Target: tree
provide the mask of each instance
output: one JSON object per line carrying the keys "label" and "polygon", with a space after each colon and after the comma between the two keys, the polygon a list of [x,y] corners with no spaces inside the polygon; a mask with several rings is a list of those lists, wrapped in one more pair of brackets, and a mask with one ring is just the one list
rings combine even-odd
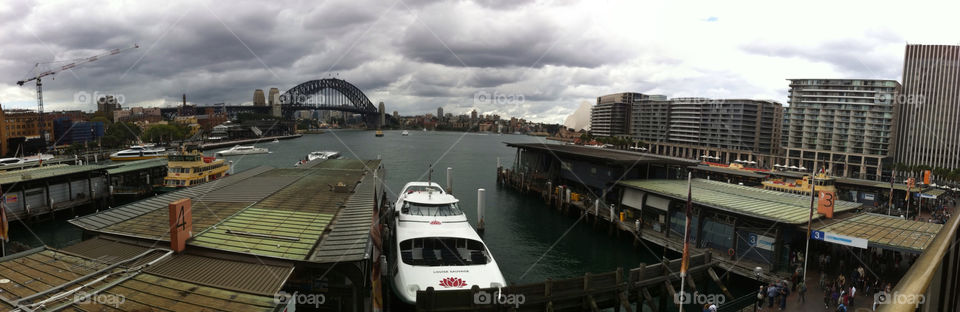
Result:
{"label": "tree", "polygon": [[170,142],[183,139],[189,131],[185,131],[185,127],[181,125],[160,124],[152,126],[145,131],[142,136],[143,140],[155,143],[161,143]]}

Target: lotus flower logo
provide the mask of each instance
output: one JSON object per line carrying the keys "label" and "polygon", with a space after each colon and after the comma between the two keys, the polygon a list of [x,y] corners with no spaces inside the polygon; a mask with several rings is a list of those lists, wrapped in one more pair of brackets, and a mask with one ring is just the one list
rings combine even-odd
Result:
{"label": "lotus flower logo", "polygon": [[468,285],[467,284],[466,282],[459,278],[453,277],[447,277],[449,278],[445,278],[440,281],[440,286],[442,286],[446,288],[451,288],[453,287],[458,288],[462,288]]}

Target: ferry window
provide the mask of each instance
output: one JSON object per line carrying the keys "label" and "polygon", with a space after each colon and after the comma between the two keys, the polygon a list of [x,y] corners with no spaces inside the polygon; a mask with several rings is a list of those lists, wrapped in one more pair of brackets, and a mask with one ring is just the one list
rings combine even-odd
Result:
{"label": "ferry window", "polygon": [[426,216],[449,216],[462,215],[463,213],[458,207],[457,203],[439,204],[425,204],[410,202],[409,201],[404,203],[402,210],[403,212],[411,215]]}
{"label": "ferry window", "polygon": [[401,259],[406,264],[420,266],[453,266],[476,265],[486,264],[490,261],[488,253],[484,246],[481,242],[473,240],[460,238],[436,237],[431,237],[427,238],[416,238],[399,242]]}

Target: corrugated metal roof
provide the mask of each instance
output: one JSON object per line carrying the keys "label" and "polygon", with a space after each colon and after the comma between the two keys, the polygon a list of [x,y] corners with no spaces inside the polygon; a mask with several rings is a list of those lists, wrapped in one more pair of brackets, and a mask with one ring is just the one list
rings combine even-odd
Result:
{"label": "corrugated metal roof", "polygon": [[112,175],[119,174],[151,168],[158,167],[166,167],[168,162],[166,158],[155,158],[153,159],[149,159],[133,161],[128,162],[120,163],[118,167],[107,169],[107,173]]}
{"label": "corrugated metal roof", "polygon": [[[148,213],[160,209],[165,210],[169,203],[182,198],[197,198],[209,192],[223,188],[242,181],[247,178],[254,176],[272,169],[271,167],[263,166],[254,168],[208,183],[156,196],[93,214],[70,220],[68,222],[86,230],[95,231]],[[162,226],[166,226],[166,220]]]}
{"label": "corrugated metal roof", "polygon": [[[248,171],[219,180],[222,186],[211,191],[198,192],[193,191],[206,185],[152,198],[113,209],[92,216],[71,220],[75,224],[89,230],[144,239],[168,241],[169,227],[166,207],[169,202],[182,197],[194,197],[193,212],[194,236],[187,245],[254,255],[295,260],[306,260],[320,240],[324,240],[322,258],[334,252],[341,260],[364,259],[369,248],[369,230],[374,202],[374,183],[381,183],[382,179],[374,179],[370,171],[362,168],[379,168],[380,161],[339,160],[331,162],[325,169],[284,169],[260,170],[248,175]],[[349,192],[334,191],[341,182]],[[344,240],[352,240],[351,244],[344,246]]]}
{"label": "corrugated metal roof", "polygon": [[233,261],[201,256],[184,254],[175,256],[169,260],[150,267],[144,270],[148,273],[173,279],[235,291],[272,296],[278,292],[287,280],[294,269],[293,265],[281,266]]}
{"label": "corrugated metal roof", "polygon": [[819,228],[816,230],[860,238],[868,240],[870,245],[881,248],[910,251],[919,253],[923,251],[944,225],[933,223],[902,219],[898,217],[874,214],[861,214]]}
{"label": "corrugated metal roof", "polygon": [[660,163],[682,165],[697,165],[699,161],[681,158],[629,151],[601,148],[596,148],[577,145],[569,145],[538,143],[506,143],[508,147],[517,147],[532,150],[546,151],[553,154],[575,157],[581,157],[597,159],[630,165],[636,163]]}
{"label": "corrugated metal roof", "polygon": [[697,170],[706,171],[725,174],[729,174],[747,177],[761,179],[767,177],[768,175],[752,171],[732,169],[730,168],[715,167],[702,165],[696,166],[688,166],[689,169]]}
{"label": "corrugated metal roof", "polygon": [[[100,232],[138,237],[152,240],[169,241],[169,213],[165,203],[163,209],[155,209],[139,216],[113,224],[99,230]],[[192,220],[194,233],[199,233],[220,222],[224,219],[251,205],[254,202],[214,202],[201,201],[192,203]]]}
{"label": "corrugated metal roof", "polygon": [[[701,179],[694,179],[692,183],[692,196],[694,203],[738,214],[774,221],[795,224],[806,223],[809,217],[810,197],[731,184]],[[618,183],[625,186],[670,197],[677,200],[685,201],[687,196],[687,180],[631,180]],[[863,204],[837,200],[835,204],[835,212],[849,211],[859,207]],[[814,213],[814,218],[823,217],[818,213]]]}
{"label": "corrugated metal roof", "polygon": [[[861,186],[874,188],[885,189],[889,190],[890,186],[890,181],[885,181],[887,182],[852,178],[838,177],[834,179],[836,183],[844,184],[848,184]],[[903,191],[907,191],[907,185],[899,183],[894,183],[894,189]],[[911,190],[915,192],[919,191],[919,187],[915,187]]]}
{"label": "corrugated metal roof", "polygon": [[0,172],[0,184],[7,184],[42,179],[62,175],[73,174],[99,170],[107,168],[109,166],[89,165],[83,165],[79,166],[71,165],[51,165],[53,166],[48,166],[17,170]]}
{"label": "corrugated metal roof", "polygon": [[[382,181],[382,177],[379,179],[368,173],[356,189],[354,196],[350,197],[338,213],[331,227],[331,231],[320,243],[308,260],[316,262],[337,262],[362,260],[369,257],[370,231],[373,220],[373,210],[375,203],[375,181]],[[374,168],[379,167],[379,162],[375,164]]]}
{"label": "corrugated metal roof", "polygon": [[333,216],[332,214],[249,208],[226,220],[189,241],[188,245],[205,247],[271,257],[301,260],[305,258],[323,233]]}
{"label": "corrugated metal roof", "polygon": [[[93,274],[88,279],[81,281],[85,286],[81,290],[91,294],[97,290],[99,294],[122,296],[125,300],[121,302],[104,301],[74,302],[74,295],[61,296],[45,304],[48,309],[65,304],[67,310],[102,311],[162,311],[273,311],[277,306],[272,294],[266,295],[285,281],[291,269],[286,267],[256,265],[260,268],[247,267],[250,264],[214,259],[199,259],[195,256],[174,256],[148,268],[152,272],[109,270],[101,272],[109,263],[46,248],[38,248],[0,259],[0,278],[9,279],[8,283],[0,283],[0,289],[7,300],[18,300],[64,284],[89,274]],[[256,276],[223,277],[189,271],[198,268],[223,271],[232,268],[234,274],[262,272]],[[64,294],[67,290],[58,290],[21,303],[29,304]],[[107,240],[97,240],[81,246],[100,248],[118,243]],[[287,273],[282,279],[266,278],[261,274],[266,272]],[[177,279],[181,274],[190,274],[194,280],[210,283],[193,282]],[[0,307],[10,310],[17,308],[1,300]],[[235,285],[237,290],[215,285]],[[263,285],[253,285],[255,278],[260,279]],[[172,268],[175,264],[186,269],[182,271]],[[74,284],[66,288],[71,289],[80,285]]]}
{"label": "corrugated metal roof", "polygon": [[945,190],[936,188],[932,188],[921,192],[924,194],[936,196],[939,196],[945,193]]}

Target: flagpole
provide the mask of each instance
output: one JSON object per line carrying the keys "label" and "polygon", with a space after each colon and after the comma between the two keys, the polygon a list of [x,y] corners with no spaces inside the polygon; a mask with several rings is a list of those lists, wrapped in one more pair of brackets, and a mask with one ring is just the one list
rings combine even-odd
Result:
{"label": "flagpole", "polygon": [[[685,279],[688,267],[689,247],[689,235],[691,222],[692,206],[692,172],[688,172],[688,193],[685,216],[686,215],[683,245],[683,250],[681,262],[681,270],[680,274],[681,280],[680,295],[679,299],[685,299],[685,296],[690,296],[690,294],[684,294],[685,286]],[[680,300],[680,312],[683,312],[684,307],[683,302],[685,300]]]}
{"label": "flagpole", "polygon": [[810,253],[809,247],[810,243],[810,238],[812,230],[812,218],[813,214],[816,195],[815,185],[816,168],[817,164],[814,162],[813,169],[813,173],[811,176],[811,197],[809,213],[807,232],[806,237],[806,246],[804,254],[802,278],[802,282],[805,284],[806,279],[808,258]]}

